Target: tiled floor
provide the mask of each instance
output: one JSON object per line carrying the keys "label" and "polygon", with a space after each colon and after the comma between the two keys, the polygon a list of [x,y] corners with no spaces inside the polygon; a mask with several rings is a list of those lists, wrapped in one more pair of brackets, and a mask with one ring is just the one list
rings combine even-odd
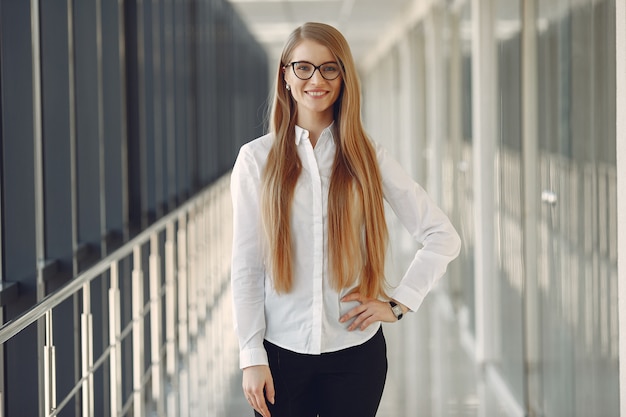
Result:
{"label": "tiled floor", "polygon": [[[388,349],[389,371],[385,390],[377,417],[498,417],[507,415],[497,407],[497,402],[488,396],[479,372],[461,343],[458,321],[446,302],[445,296],[431,293],[417,313],[412,314],[398,323],[386,324],[384,328]],[[226,417],[249,417],[253,415],[242,397],[240,385],[240,375],[233,384],[233,391],[228,403]]]}

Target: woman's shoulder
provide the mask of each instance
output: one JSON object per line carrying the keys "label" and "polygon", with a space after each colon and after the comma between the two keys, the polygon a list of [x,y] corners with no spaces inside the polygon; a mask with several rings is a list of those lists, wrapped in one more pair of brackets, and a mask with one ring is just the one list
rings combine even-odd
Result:
{"label": "woman's shoulder", "polygon": [[262,171],[265,164],[274,139],[274,135],[270,133],[252,140],[242,145],[240,149],[234,165],[234,173],[243,172],[256,177],[260,177]]}
{"label": "woman's shoulder", "polygon": [[370,144],[379,163],[380,164],[388,155],[387,149],[381,144],[377,141],[368,136],[367,139]]}
{"label": "woman's shoulder", "polygon": [[389,175],[395,175],[399,171],[403,170],[399,162],[389,151],[385,144],[381,144],[381,143],[371,139],[369,139],[372,145],[379,168],[383,177],[387,177]]}
{"label": "woman's shoulder", "polygon": [[269,133],[262,136],[252,140],[248,142],[241,146],[240,153],[250,154],[255,157],[266,157],[269,152],[274,141],[274,137],[275,137],[273,133]]}

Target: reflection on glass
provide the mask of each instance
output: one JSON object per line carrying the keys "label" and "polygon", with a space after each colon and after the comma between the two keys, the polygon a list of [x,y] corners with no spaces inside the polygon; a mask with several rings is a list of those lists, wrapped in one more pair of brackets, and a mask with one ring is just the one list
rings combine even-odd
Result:
{"label": "reflection on glass", "polygon": [[619,415],[617,344],[617,302],[614,295],[617,280],[615,259],[610,255],[615,241],[616,228],[611,227],[615,203],[612,193],[616,179],[614,154],[606,150],[615,149],[614,134],[615,96],[613,55],[615,34],[614,21],[614,1],[546,1],[538,2],[537,28],[538,110],[538,142],[540,154],[540,189],[552,199],[542,199],[540,210],[538,260],[540,317],[541,363],[539,380],[542,397],[530,400],[545,415],[587,416],[592,415]]}
{"label": "reflection on glass", "polygon": [[521,98],[521,0],[497,1],[496,10],[495,35],[497,46],[497,57],[498,137],[498,148],[496,163],[497,216],[496,222],[499,253],[498,258],[498,289],[497,310],[499,314],[498,327],[495,332],[499,345],[499,368],[513,397],[521,407],[524,403],[524,388],[523,293],[523,230],[522,205]]}

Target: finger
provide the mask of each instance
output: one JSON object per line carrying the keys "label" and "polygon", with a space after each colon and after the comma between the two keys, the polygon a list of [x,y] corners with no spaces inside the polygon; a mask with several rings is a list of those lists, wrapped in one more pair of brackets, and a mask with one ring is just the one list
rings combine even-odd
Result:
{"label": "finger", "polygon": [[267,399],[271,404],[275,404],[275,390],[273,382],[273,379],[270,378],[267,382],[266,389],[266,395]]}
{"label": "finger", "polygon": [[345,296],[341,299],[342,302],[357,301],[362,302],[362,298],[360,293],[358,292],[352,292]]}
{"label": "finger", "polygon": [[355,317],[363,313],[367,308],[367,307],[362,304],[356,307],[355,307],[349,311],[340,318],[340,322],[342,323],[347,321],[354,317]]}
{"label": "finger", "polygon": [[373,315],[371,316],[365,320],[363,322],[360,326],[360,330],[364,330],[372,324],[380,320],[376,319],[374,315]]}
{"label": "finger", "polygon": [[[259,390],[255,390],[251,394],[251,400],[252,398],[251,404],[255,410],[262,414],[263,417],[269,417],[271,415],[267,406],[264,390],[263,389]],[[271,383],[273,391],[273,382],[270,377],[270,380],[265,382],[267,386]]]}
{"label": "finger", "polygon": [[255,391],[257,390],[251,390],[248,392],[246,392],[246,397],[249,403],[254,410],[258,411],[265,416],[265,415],[262,410],[262,407],[265,402],[263,396],[262,391],[260,395]]}
{"label": "finger", "polygon": [[257,410],[257,408],[255,404],[253,399],[250,397],[246,397],[246,399],[250,406],[255,410]]}
{"label": "finger", "polygon": [[254,397],[249,397],[248,400],[249,403],[253,409],[263,415],[261,408]]}
{"label": "finger", "polygon": [[348,328],[349,331],[355,330],[361,326],[361,324],[373,315],[369,310],[365,310],[365,311],[357,316],[353,322]]}
{"label": "finger", "polygon": [[261,400],[257,401],[257,408],[254,408],[261,413],[263,417],[270,417],[271,415],[268,408],[264,397]]}
{"label": "finger", "polygon": [[254,396],[253,395],[249,395],[248,394],[247,399],[249,403],[253,409],[258,410],[259,407],[258,406]]}

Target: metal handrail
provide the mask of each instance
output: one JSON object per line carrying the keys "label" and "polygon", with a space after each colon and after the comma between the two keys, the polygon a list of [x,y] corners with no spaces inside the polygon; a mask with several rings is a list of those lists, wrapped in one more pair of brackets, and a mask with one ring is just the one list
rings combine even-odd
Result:
{"label": "metal handrail", "polygon": [[129,256],[135,247],[146,243],[154,233],[164,230],[166,225],[179,218],[182,213],[186,213],[205,196],[211,188],[211,185],[190,199],[173,212],[169,213],[158,220],[149,227],[141,232],[129,241],[85,271],[81,273],[62,287],[47,296],[16,318],[0,326],[0,344],[4,343],[44,316],[46,312],[56,307],[68,298],[80,290],[85,285],[109,269],[111,264],[119,261]]}
{"label": "metal handrail", "polygon": [[[94,396],[108,390],[110,416],[125,416],[131,409],[135,417],[150,415],[191,417],[203,412],[224,413],[226,391],[230,388],[230,379],[236,372],[236,340],[233,335],[228,292],[231,233],[228,217],[230,213],[229,191],[227,174],[107,256],[16,318],[0,327],[0,347],[29,326],[38,326],[44,337],[39,348],[43,372],[39,376],[41,417],[57,416],[74,398],[81,398],[82,416],[91,417],[97,414],[94,410]],[[60,394],[57,404],[56,356],[53,335],[54,331],[53,310],[69,298],[80,294],[82,298],[80,317],[80,373],[70,389]],[[94,335],[90,283],[107,276],[108,271],[108,304],[98,311],[109,317],[108,342],[98,358],[94,358]],[[130,317],[122,318],[120,280],[126,276],[130,279],[132,296]],[[95,391],[94,376],[107,360],[110,385]],[[133,376],[126,380],[131,390],[123,393],[120,384],[123,373]],[[132,340],[133,352],[122,352],[122,342]],[[133,263],[123,276],[119,267],[127,260]],[[0,417],[4,415],[3,392],[0,392]],[[144,323],[149,314],[149,324]],[[149,356],[150,364],[144,364]]]}

